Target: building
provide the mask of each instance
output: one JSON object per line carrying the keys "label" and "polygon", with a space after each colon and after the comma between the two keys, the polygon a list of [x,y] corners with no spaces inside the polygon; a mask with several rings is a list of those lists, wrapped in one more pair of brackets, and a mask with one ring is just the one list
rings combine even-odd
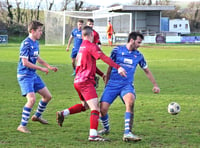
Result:
{"label": "building", "polygon": [[175,8],[175,6],[153,5],[142,5],[136,6],[138,5],[121,5],[119,6],[112,7],[107,11],[111,12],[130,13],[131,13],[132,17],[131,25],[132,31],[140,31],[144,33],[159,33],[161,30],[161,21],[162,11],[167,10],[174,10]]}

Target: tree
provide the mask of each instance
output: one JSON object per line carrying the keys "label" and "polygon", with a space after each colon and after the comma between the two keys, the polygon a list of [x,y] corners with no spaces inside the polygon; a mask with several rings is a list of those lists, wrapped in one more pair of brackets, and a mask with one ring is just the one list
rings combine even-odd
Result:
{"label": "tree", "polygon": [[8,24],[13,24],[13,16],[12,9],[11,11],[12,6],[9,2],[9,0],[7,0],[6,3],[7,3],[8,15],[7,14],[8,18]]}
{"label": "tree", "polygon": [[20,23],[21,17],[21,13],[20,4],[22,3],[17,0],[15,0],[17,8],[16,11],[17,9],[17,23]]}
{"label": "tree", "polygon": [[62,11],[67,10],[67,8],[68,4],[72,2],[72,0],[64,0],[64,4],[61,10]]}
{"label": "tree", "polygon": [[84,2],[82,1],[77,2],[77,0],[75,0],[75,11],[79,11],[83,5]]}

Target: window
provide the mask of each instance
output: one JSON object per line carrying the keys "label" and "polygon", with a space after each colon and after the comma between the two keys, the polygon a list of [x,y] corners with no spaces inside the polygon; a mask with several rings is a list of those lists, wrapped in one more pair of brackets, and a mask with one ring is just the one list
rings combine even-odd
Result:
{"label": "window", "polygon": [[172,25],[175,27],[173,28],[177,28],[177,24]]}

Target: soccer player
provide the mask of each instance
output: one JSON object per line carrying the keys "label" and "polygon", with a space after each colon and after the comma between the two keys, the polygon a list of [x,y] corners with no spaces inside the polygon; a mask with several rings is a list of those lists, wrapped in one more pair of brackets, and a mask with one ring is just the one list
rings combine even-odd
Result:
{"label": "soccer player", "polygon": [[[36,70],[39,70],[48,74],[49,70],[47,69],[49,69],[55,72],[59,69],[56,68],[51,66],[43,60],[42,59],[39,55],[39,42],[36,40],[39,40],[42,34],[42,28],[43,24],[37,21],[33,21],[28,25],[28,29],[29,35],[21,44],[20,51],[19,64],[18,62],[17,74],[18,82],[21,88],[22,97],[23,96],[27,98],[27,102],[23,108],[21,122],[17,129],[19,131],[25,133],[30,133],[30,132],[27,127],[27,125],[30,115],[32,109],[34,105],[36,100],[36,96],[35,93],[38,92],[41,96],[42,97],[40,101],[37,109],[35,114],[31,117],[32,121],[37,121],[43,124],[48,124],[48,122],[42,118],[41,117],[42,113],[44,112],[46,107],[48,103],[51,99],[52,98],[51,94],[48,89],[45,85],[41,78],[37,75]],[[44,66],[45,67],[43,67],[36,65],[36,62]]]}
{"label": "soccer player", "polygon": [[[101,44],[100,40],[99,35],[93,28],[94,24],[94,20],[92,19],[88,19],[87,22],[87,26],[89,26],[93,29],[93,33],[94,37],[93,42],[94,43],[100,47],[101,45]],[[95,88],[98,88],[99,81],[99,77],[97,76],[95,76],[95,80],[96,84],[95,82]]]}
{"label": "soccer player", "polygon": [[55,114],[57,115],[56,119],[58,123],[58,125],[62,126],[65,117],[72,114],[79,113],[86,110],[90,108],[91,112],[90,119],[90,128],[88,141],[105,141],[107,140],[97,134],[98,122],[100,109],[99,106],[98,97],[94,86],[95,82],[94,77],[95,77],[95,73],[99,73],[104,78],[104,74],[96,67],[96,60],[100,59],[112,67],[117,70],[121,77],[122,76],[126,76],[126,71],[121,67],[117,64],[113,62],[110,58],[106,56],[96,44],[92,43],[93,39],[93,31],[91,27],[87,26],[85,26],[82,31],[83,39],[83,41],[80,47],[79,52],[77,56],[77,60],[76,75],[74,81],[74,86],[79,96],[81,103],[82,104],[77,104],[69,108],[62,111],[59,111]]}
{"label": "soccer player", "polygon": [[107,31],[107,36],[109,45],[112,46],[112,36],[114,32],[114,30],[110,20],[108,20]]}
{"label": "soccer player", "polygon": [[143,35],[139,33],[133,32],[129,34],[127,44],[125,45],[118,46],[113,49],[111,53],[111,59],[124,68],[127,72],[127,77],[121,77],[114,68],[110,67],[108,67],[107,74],[107,79],[106,83],[107,83],[101,98],[100,103],[101,120],[104,128],[97,132],[101,135],[110,133],[109,119],[108,110],[110,106],[117,97],[119,95],[126,108],[124,117],[125,119],[123,140],[126,141],[138,141],[142,139],[132,133],[132,129],[134,118],[134,105],[136,97],[134,86],[133,84],[134,80],[134,76],[137,65],[139,65],[144,71],[146,75],[152,83],[153,85],[153,92],[159,94],[160,90],[151,72],[148,67],[145,59],[141,52],[137,49],[139,48],[141,44],[143,39]]}
{"label": "soccer player", "polygon": [[99,48],[101,44],[100,39],[98,32],[96,32],[93,28],[94,26],[94,20],[92,19],[88,19],[87,21],[87,25],[91,27],[93,30],[94,40],[93,38],[93,43],[97,44],[98,46],[99,44]]}
{"label": "soccer player", "polygon": [[84,20],[78,20],[77,24],[77,28],[76,28],[72,30],[70,38],[69,38],[67,46],[66,51],[69,51],[69,48],[72,41],[74,38],[74,46],[73,46],[71,55],[72,61],[72,65],[74,72],[73,71],[72,76],[75,76],[76,62],[76,57],[79,50],[80,46],[82,42],[82,27],[84,22],[82,21]]}

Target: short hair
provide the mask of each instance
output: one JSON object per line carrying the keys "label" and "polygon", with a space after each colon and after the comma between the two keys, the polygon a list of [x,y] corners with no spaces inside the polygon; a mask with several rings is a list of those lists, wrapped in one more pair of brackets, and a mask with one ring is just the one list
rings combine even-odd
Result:
{"label": "short hair", "polygon": [[38,27],[40,27],[44,25],[38,21],[31,21],[28,26],[28,32],[31,33],[32,28],[34,31],[38,29]]}
{"label": "short hair", "polygon": [[131,39],[136,40],[138,36],[139,36],[143,41],[144,37],[141,33],[137,32],[131,32],[128,37],[128,41],[129,43]]}
{"label": "short hair", "polygon": [[94,23],[94,20],[93,19],[89,19],[86,21]]}
{"label": "short hair", "polygon": [[84,23],[84,21],[82,20],[78,20],[79,23]]}
{"label": "short hair", "polygon": [[84,36],[88,36],[92,34],[93,30],[90,26],[84,26],[82,30],[82,35]]}

